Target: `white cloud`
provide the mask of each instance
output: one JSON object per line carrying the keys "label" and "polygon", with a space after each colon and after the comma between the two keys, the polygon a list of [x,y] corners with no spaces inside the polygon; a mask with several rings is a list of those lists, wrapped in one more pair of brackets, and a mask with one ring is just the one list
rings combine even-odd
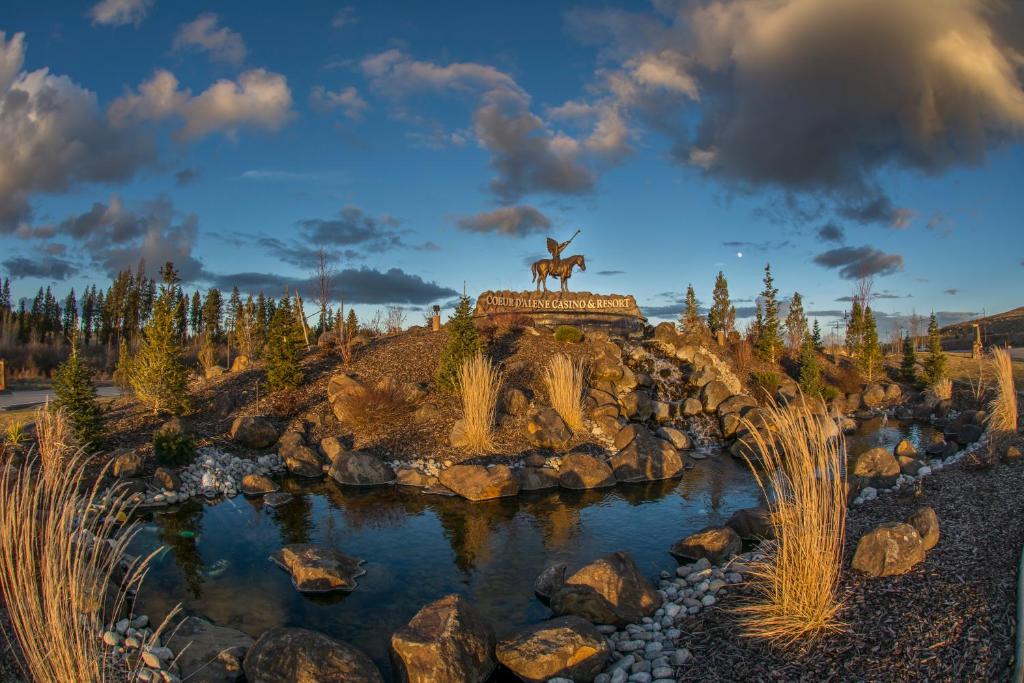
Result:
{"label": "white cloud", "polygon": [[368,104],[355,87],[349,86],[338,92],[331,91],[321,86],[315,86],[312,90],[310,96],[310,104],[318,110],[326,112],[335,109],[341,109],[347,118],[356,121],[361,120],[366,111],[370,108]]}
{"label": "white cloud", "polygon": [[218,27],[218,15],[211,13],[204,13],[191,22],[181,25],[173,41],[172,48],[177,51],[188,50],[208,52],[210,60],[239,65],[245,60],[247,49],[241,35],[225,27]]}
{"label": "white cloud", "polygon": [[122,26],[130,24],[138,27],[145,18],[153,5],[153,0],[102,0],[89,9],[93,25],[98,24],[112,26]]}
{"label": "white cloud", "polygon": [[414,60],[400,50],[392,49],[366,58],[361,61],[361,68],[375,89],[390,96],[401,97],[420,91],[441,91],[445,90],[469,92],[489,91],[499,89],[526,96],[511,76],[489,65],[470,62],[456,62],[443,66],[430,62]]}
{"label": "white cloud", "polygon": [[358,16],[354,7],[347,6],[338,10],[334,15],[331,22],[333,28],[340,29],[358,22]]}

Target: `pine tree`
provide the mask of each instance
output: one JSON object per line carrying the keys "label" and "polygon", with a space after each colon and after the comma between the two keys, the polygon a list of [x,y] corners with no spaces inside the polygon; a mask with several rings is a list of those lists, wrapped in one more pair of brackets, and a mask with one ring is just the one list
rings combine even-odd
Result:
{"label": "pine tree", "polygon": [[703,318],[699,312],[699,303],[696,297],[691,283],[687,288],[683,310],[679,321],[677,325],[681,334],[693,340],[703,340],[707,335],[707,328]]}
{"label": "pine tree", "polygon": [[359,322],[355,311],[350,307],[345,323],[346,331],[346,338],[351,339],[357,335],[359,330]]}
{"label": "pine tree", "polygon": [[191,300],[189,314],[189,325],[192,337],[196,337],[202,332],[202,307],[200,295],[198,291],[194,291]]}
{"label": "pine tree", "polygon": [[813,323],[811,335],[815,350],[819,353],[824,353],[824,344],[818,320],[815,318]]}
{"label": "pine tree", "polygon": [[764,323],[764,319],[762,306],[760,300],[755,302],[755,315],[753,320],[748,327],[747,334],[747,339],[756,349]]}
{"label": "pine tree", "polygon": [[868,382],[872,381],[876,376],[881,364],[882,354],[878,338],[876,322],[870,306],[865,306],[863,313],[863,321],[860,344],[857,355],[857,363]]}
{"label": "pine tree", "polygon": [[53,386],[55,396],[54,405],[66,412],[79,445],[89,452],[93,452],[101,443],[104,435],[104,419],[102,409],[96,400],[96,389],[91,379],[90,371],[79,354],[78,335],[73,330],[70,337],[71,348],[70,357],[58,367],[54,375]]}
{"label": "pine tree", "polygon": [[436,375],[437,382],[443,388],[450,390],[457,390],[459,369],[464,361],[482,350],[482,344],[472,318],[470,298],[464,295],[460,299],[453,315],[446,325],[448,336],[447,344],[442,353]]}
{"label": "pine tree", "polygon": [[780,323],[778,316],[777,290],[773,285],[773,280],[770,269],[770,264],[766,264],[764,273],[764,289],[761,293],[761,301],[763,305],[763,318],[761,322],[756,347],[759,355],[763,360],[773,363],[777,361],[781,347]]}
{"label": "pine tree", "polygon": [[270,391],[299,387],[305,377],[300,364],[302,345],[302,334],[292,308],[289,298],[285,295],[276,309],[270,322],[264,352],[267,380]]}
{"label": "pine tree", "polygon": [[187,371],[183,362],[181,346],[174,323],[174,287],[164,284],[161,288],[150,318],[142,332],[142,339],[136,356],[131,362],[130,383],[136,395],[145,405],[152,407],[154,414],[164,411],[174,413],[185,412],[189,406],[187,389],[188,381]]}
{"label": "pine tree", "polygon": [[203,304],[202,313],[202,331],[215,341],[219,341],[222,333],[222,323],[223,303],[221,292],[215,287],[208,290],[206,298]]}
{"label": "pine tree", "polygon": [[78,306],[74,288],[72,288],[66,298],[64,304],[62,322],[61,324],[63,337],[69,340],[77,333],[79,319],[78,314]]}
{"label": "pine tree", "polygon": [[127,340],[122,338],[119,345],[117,364],[113,373],[113,381],[122,391],[127,392],[131,390],[132,386],[131,380],[132,372],[132,360],[130,351]]}
{"label": "pine tree", "polygon": [[913,340],[908,334],[902,340],[902,346],[901,375],[903,380],[914,385],[918,381],[917,370],[917,362],[915,345]]}
{"label": "pine tree", "polygon": [[805,337],[801,345],[799,383],[801,390],[806,397],[817,397],[821,396],[824,388],[818,355],[811,337]]}
{"label": "pine tree", "polygon": [[719,270],[715,283],[713,293],[713,302],[708,314],[708,326],[712,334],[716,334],[720,331],[727,335],[734,330],[736,312],[734,306],[731,304],[727,281],[723,273]]}
{"label": "pine tree", "polygon": [[790,302],[789,310],[785,322],[787,334],[787,338],[790,350],[794,355],[801,352],[804,340],[808,333],[808,327],[802,303],[802,298],[799,292],[794,292]]}
{"label": "pine tree", "polygon": [[854,297],[852,304],[850,316],[847,324],[846,337],[845,341],[848,353],[852,356],[856,356],[862,345],[862,341],[864,324],[863,307],[859,299]]}
{"label": "pine tree", "polygon": [[924,377],[929,386],[934,386],[946,378],[946,358],[941,345],[941,334],[934,311],[930,318],[928,329],[928,355],[924,361]]}

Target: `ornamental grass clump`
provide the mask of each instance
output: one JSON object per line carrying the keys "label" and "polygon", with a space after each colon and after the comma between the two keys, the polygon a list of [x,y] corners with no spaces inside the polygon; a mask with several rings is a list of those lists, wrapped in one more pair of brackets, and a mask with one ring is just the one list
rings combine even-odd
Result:
{"label": "ornamental grass clump", "polygon": [[103,494],[83,482],[84,462],[81,450],[62,467],[40,466],[39,457],[33,454],[22,468],[7,467],[0,476],[0,584],[9,618],[8,638],[17,639],[21,665],[30,680],[63,683],[97,682],[135,680],[130,668],[140,665],[116,661],[111,650],[99,638],[124,607],[129,592],[138,588],[152,555],[131,561],[124,553],[139,527],[133,523],[122,528],[119,522],[129,510],[127,492]]}
{"label": "ornamental grass clump", "polygon": [[63,409],[46,404],[35,412],[35,427],[38,459],[41,467],[48,471],[63,469],[76,447],[76,443],[72,427]]}
{"label": "ornamental grass clump", "polygon": [[459,368],[457,377],[463,412],[463,422],[464,426],[462,443],[471,450],[482,452],[493,451],[493,427],[495,423],[497,399],[501,384],[500,373],[487,357],[479,352],[464,361]]}
{"label": "ornamental grass clump", "polygon": [[995,396],[989,404],[988,428],[994,437],[1003,438],[1016,432],[1018,420],[1018,399],[1013,376],[1012,359],[1008,351],[995,347],[992,351],[992,363],[995,379]]}
{"label": "ornamental grass clump", "polygon": [[815,415],[810,401],[800,400],[784,406],[772,401],[762,411],[764,422],[757,426],[748,423],[757,463],[743,454],[767,502],[775,540],[774,551],[764,560],[754,564],[752,585],[755,594],[750,603],[738,608],[745,635],[785,646],[841,629],[837,616],[841,605],[838,589],[843,553],[847,509],[843,473],[844,440],[841,435],[833,438],[828,419]]}
{"label": "ornamental grass clump", "polygon": [[582,402],[584,387],[584,369],[581,361],[574,361],[564,354],[557,354],[549,362],[545,369],[543,378],[551,405],[562,418],[572,431],[577,432],[583,429],[583,413]]}

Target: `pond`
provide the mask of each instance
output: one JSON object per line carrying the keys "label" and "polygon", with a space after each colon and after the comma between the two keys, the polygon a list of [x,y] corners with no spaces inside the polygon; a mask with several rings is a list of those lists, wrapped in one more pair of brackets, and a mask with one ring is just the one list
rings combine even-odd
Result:
{"label": "pond", "polygon": [[[744,465],[724,454],[696,461],[681,479],[582,492],[555,490],[480,503],[425,494],[402,486],[370,489],[343,488],[329,481],[312,486],[289,479],[283,486],[297,497],[278,510],[241,497],[206,506],[193,500],[173,512],[154,514],[136,542],[136,551],[169,548],[154,564],[145,582],[137,610],[158,618],[180,601],[185,611],[256,636],[279,624],[316,629],[357,646],[371,656],[388,678],[391,668],[387,652],[390,636],[427,603],[452,592],[466,595],[492,623],[499,638],[525,624],[547,619],[551,612],[533,593],[533,580],[549,562],[564,561],[573,569],[611,551],[628,550],[649,579],[677,565],[667,551],[674,542],[708,525],[721,524],[737,509],[758,505],[759,493]],[[319,542],[366,560],[366,573],[353,593],[311,597],[300,594],[292,587],[289,575],[267,559],[284,543]],[[905,435],[918,441],[928,436],[927,428],[890,422],[870,425],[849,440],[851,454],[878,445],[892,446]]]}

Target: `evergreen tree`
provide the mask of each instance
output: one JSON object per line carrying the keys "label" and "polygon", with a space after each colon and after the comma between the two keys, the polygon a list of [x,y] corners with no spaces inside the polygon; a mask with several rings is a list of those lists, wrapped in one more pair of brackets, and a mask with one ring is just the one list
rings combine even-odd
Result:
{"label": "evergreen tree", "polygon": [[727,335],[734,330],[736,312],[734,306],[731,304],[727,281],[723,273],[719,270],[715,283],[713,293],[713,302],[708,314],[707,323],[712,334],[716,334],[720,331]]}
{"label": "evergreen tree", "polygon": [[116,386],[120,388],[123,392],[127,392],[131,390],[132,386],[131,378],[132,374],[132,360],[130,351],[127,340],[122,338],[119,344],[117,363],[113,375],[113,379]]}
{"label": "evergreen tree", "polygon": [[136,356],[131,362],[130,383],[136,395],[145,405],[152,407],[154,414],[164,411],[174,413],[185,412],[189,406],[187,389],[188,381],[187,371],[183,362],[181,345],[174,322],[174,286],[163,284],[153,309],[153,313],[142,332],[142,339]]}
{"label": "evergreen tree", "polygon": [[856,356],[862,345],[864,323],[863,306],[858,298],[854,297],[851,308],[851,312],[847,322],[846,339],[845,341],[848,353],[852,356]]}
{"label": "evergreen tree", "polygon": [[70,337],[71,348],[70,357],[58,367],[54,375],[53,386],[55,397],[54,406],[65,410],[79,445],[90,452],[98,447],[104,436],[104,421],[103,412],[96,400],[96,390],[91,378],[90,372],[79,353],[78,335],[73,330]]}
{"label": "evergreen tree", "polygon": [[482,350],[481,341],[472,318],[470,297],[462,295],[453,315],[446,325],[448,337],[446,346],[442,353],[436,375],[437,382],[443,388],[455,391],[458,386],[458,375],[459,369],[464,361]]}
{"label": "evergreen tree", "polygon": [[764,323],[763,311],[760,300],[755,302],[755,313],[754,320],[749,324],[747,334],[747,340],[756,348]]}
{"label": "evergreen tree", "polygon": [[267,380],[270,391],[299,387],[305,377],[300,364],[302,349],[302,333],[291,305],[289,298],[285,295],[276,309],[270,322],[264,352]]}
{"label": "evergreen tree", "polygon": [[223,303],[221,292],[215,287],[208,290],[206,298],[203,304],[202,313],[202,331],[214,340],[220,340],[222,331],[222,323]]}
{"label": "evergreen tree", "polygon": [[174,324],[176,333],[182,345],[187,340],[188,328],[188,302],[182,290],[178,289],[175,299],[176,299],[174,311]]}
{"label": "evergreen tree", "polygon": [[703,318],[699,312],[699,303],[696,297],[692,284],[688,284],[683,310],[677,326],[680,332],[685,336],[691,339],[701,340],[706,337],[707,329]]}
{"label": "evergreen tree", "polygon": [[202,321],[202,305],[200,295],[198,291],[194,291],[191,300],[189,314],[189,325],[192,337],[195,338],[201,333],[203,328]]}
{"label": "evergreen tree", "polygon": [[359,322],[356,314],[353,308],[350,307],[345,323],[346,331],[346,338],[350,339],[356,336],[359,330]]}
{"label": "evergreen tree", "polygon": [[909,383],[914,384],[918,381],[917,372],[917,362],[915,345],[913,339],[907,334],[902,340],[901,376],[904,381]]}
{"label": "evergreen tree", "polygon": [[808,326],[803,307],[802,301],[802,297],[798,292],[794,292],[790,302],[789,310],[785,322],[790,351],[795,355],[802,350],[804,340],[808,335]]}
{"label": "evergreen tree", "polygon": [[825,349],[819,323],[817,318],[815,317],[812,328],[811,337],[815,350],[819,353],[823,353]]}
{"label": "evergreen tree", "polygon": [[863,320],[860,344],[857,355],[857,362],[866,379],[870,382],[876,377],[881,365],[882,354],[878,338],[876,322],[870,306],[866,306],[863,311]]}
{"label": "evergreen tree", "polygon": [[85,297],[82,304],[82,317],[81,326],[84,344],[87,346],[91,340],[96,316],[97,300],[96,286],[95,284],[86,290]]}
{"label": "evergreen tree", "polygon": [[818,397],[822,395],[824,387],[818,355],[811,337],[807,336],[803,340],[801,345],[799,383],[801,390],[806,397]]}
{"label": "evergreen tree", "polygon": [[235,285],[229,298],[225,323],[226,328],[229,333],[234,334],[236,330],[237,321],[242,311],[241,310],[243,305],[239,290]]}
{"label": "evergreen tree", "polygon": [[928,329],[928,355],[924,361],[924,377],[929,386],[933,386],[946,378],[946,358],[941,345],[941,335],[936,316],[933,311],[930,318]]}
{"label": "evergreen tree", "polygon": [[63,337],[69,340],[76,335],[79,320],[78,315],[78,306],[74,288],[72,288],[66,298],[64,304],[62,322],[61,324]]}
{"label": "evergreen tree", "polygon": [[9,277],[4,279],[3,283],[0,286],[0,316],[9,315],[12,313],[12,302],[10,288],[10,282]]}
{"label": "evergreen tree", "polygon": [[778,316],[777,290],[773,285],[773,280],[770,269],[770,264],[766,264],[763,282],[765,287],[761,293],[761,302],[763,306],[763,318],[760,325],[756,347],[759,356],[764,360],[773,363],[777,361],[782,344],[780,330],[780,324]]}

